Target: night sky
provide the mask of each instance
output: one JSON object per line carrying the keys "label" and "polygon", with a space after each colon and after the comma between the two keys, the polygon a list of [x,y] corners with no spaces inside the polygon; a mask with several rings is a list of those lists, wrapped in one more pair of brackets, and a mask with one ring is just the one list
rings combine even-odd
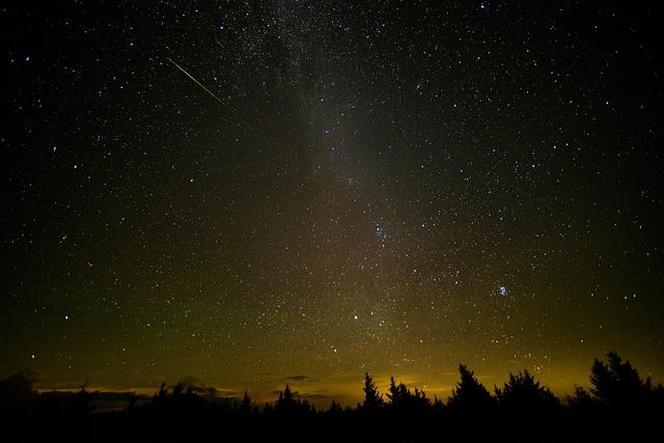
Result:
{"label": "night sky", "polygon": [[662,44],[663,10],[646,2],[498,2],[491,1],[367,2],[273,0],[261,2],[111,1],[16,2],[0,7],[2,52],[2,235],[0,313],[0,370],[35,369],[44,389],[89,386],[107,389],[156,389],[160,383],[192,378],[231,395],[248,389],[257,398],[269,398],[286,383],[314,401],[356,401],[365,371],[374,374],[382,389],[391,374],[444,398],[458,378],[457,363],[466,362],[489,387],[502,383],[510,372],[527,368],[558,394],[587,383],[592,359],[613,348],[657,382],[664,380],[664,234]]}

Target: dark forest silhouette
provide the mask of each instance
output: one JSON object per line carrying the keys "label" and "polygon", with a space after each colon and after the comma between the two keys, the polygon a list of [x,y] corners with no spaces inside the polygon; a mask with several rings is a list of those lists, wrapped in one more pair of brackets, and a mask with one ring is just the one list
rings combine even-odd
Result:
{"label": "dark forest silhouette", "polygon": [[53,392],[39,393],[33,389],[36,377],[27,369],[0,380],[0,441],[356,441],[627,441],[650,441],[662,432],[659,420],[664,417],[664,388],[642,378],[634,367],[615,353],[609,352],[606,361],[595,360],[591,369],[589,390],[575,386],[575,392],[561,401],[527,371],[509,375],[509,379],[492,394],[465,364],[459,366],[460,379],[447,401],[429,398],[423,390],[410,388],[391,377],[389,389],[382,395],[369,373],[365,374],[363,389],[365,399],[354,408],[343,408],[334,400],[328,409],[317,409],[286,385],[274,403],[256,405],[247,391],[241,399],[220,398],[214,389],[181,382],[169,389],[164,383],[152,398],[132,396],[124,410],[95,411],[92,405],[99,393],[88,391],[85,385],[76,393]]}

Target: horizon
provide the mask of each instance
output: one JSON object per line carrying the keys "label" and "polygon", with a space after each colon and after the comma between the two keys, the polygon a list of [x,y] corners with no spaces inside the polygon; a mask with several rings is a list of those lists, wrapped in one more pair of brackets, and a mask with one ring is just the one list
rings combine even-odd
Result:
{"label": "horizon", "polygon": [[[184,376],[172,381],[163,380],[156,385],[148,386],[115,386],[108,384],[96,384],[89,379],[82,383],[51,383],[40,380],[37,373],[35,388],[39,393],[58,392],[72,393],[79,391],[83,385],[87,391],[109,394],[134,394],[148,398],[157,394],[162,382],[170,389],[180,382],[197,386],[215,389],[216,398],[241,400],[246,391],[257,405],[272,403],[287,384],[298,397],[309,401],[318,408],[327,408],[333,400],[343,407],[354,407],[363,400],[362,385],[364,374],[353,377],[344,377],[344,383],[336,383],[334,377],[324,380],[303,375],[278,376],[273,374],[270,381],[255,390],[244,387],[228,385],[221,383],[208,383],[193,376]],[[406,376],[402,377],[396,374],[378,374],[370,373],[380,393],[387,393],[392,376],[399,383],[404,383],[409,389],[418,388],[424,391],[431,400],[438,399],[446,402],[453,392],[459,381],[458,371],[442,372],[450,382],[442,386],[429,384],[424,380]],[[591,360],[587,368],[584,382],[567,383],[562,380],[552,384],[531,368],[506,371],[503,378],[475,372],[477,379],[492,393],[506,382],[510,374],[516,374],[526,370],[563,402],[572,394],[577,386],[588,389],[591,384],[590,379]],[[660,385],[661,381],[630,359],[626,358],[628,362],[632,363],[644,379],[651,379],[654,386]],[[596,358],[601,360],[605,355]],[[346,387],[335,392],[340,387]]]}

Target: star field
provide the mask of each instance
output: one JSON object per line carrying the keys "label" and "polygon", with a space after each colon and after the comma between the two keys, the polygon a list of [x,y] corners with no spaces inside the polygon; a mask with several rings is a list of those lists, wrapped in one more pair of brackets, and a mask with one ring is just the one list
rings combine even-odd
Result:
{"label": "star field", "polygon": [[0,309],[1,368],[29,367],[37,371],[45,388],[89,383],[111,389],[153,388],[189,375],[226,391],[268,393],[289,380],[302,392],[351,399],[359,397],[362,377],[369,370],[381,384],[392,374],[435,392],[450,392],[458,362],[466,362],[489,386],[526,367],[555,390],[586,383],[591,359],[612,348],[659,381],[664,374],[662,212],[662,129],[661,10],[644,2],[641,9],[589,2],[346,2],[289,0],[258,2],[60,2],[56,5],[16,4],[1,7],[4,73],[1,144],[3,157],[2,286]]}

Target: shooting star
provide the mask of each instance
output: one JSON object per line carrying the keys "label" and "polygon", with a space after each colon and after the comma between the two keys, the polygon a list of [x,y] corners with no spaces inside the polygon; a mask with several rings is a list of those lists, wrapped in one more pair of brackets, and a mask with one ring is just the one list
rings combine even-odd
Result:
{"label": "shooting star", "polygon": [[171,63],[197,84],[198,85],[206,92],[217,101],[221,104],[224,104],[222,100],[196,79],[183,68],[170,58],[167,57],[167,60]]}

